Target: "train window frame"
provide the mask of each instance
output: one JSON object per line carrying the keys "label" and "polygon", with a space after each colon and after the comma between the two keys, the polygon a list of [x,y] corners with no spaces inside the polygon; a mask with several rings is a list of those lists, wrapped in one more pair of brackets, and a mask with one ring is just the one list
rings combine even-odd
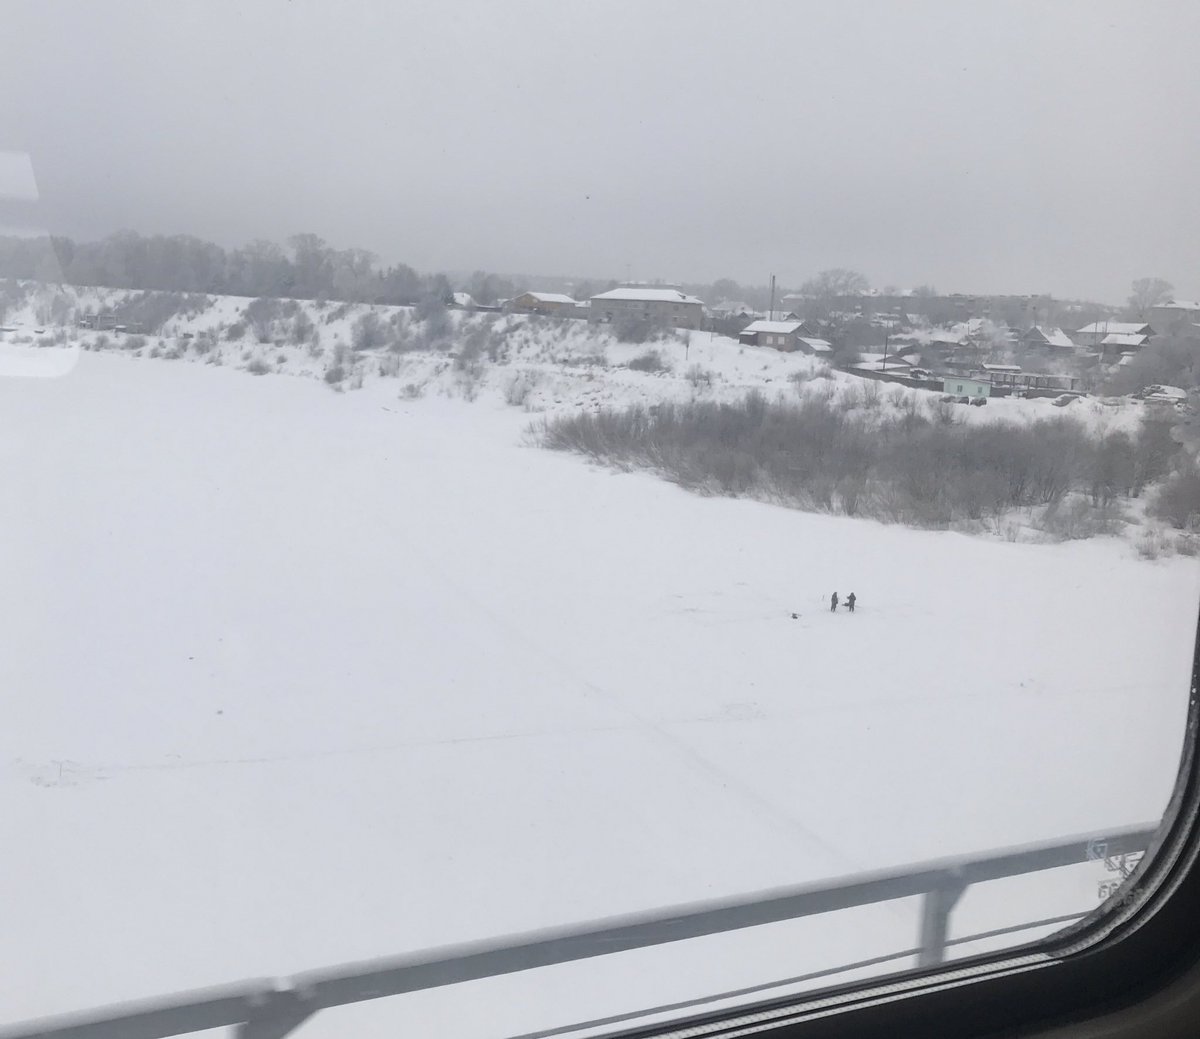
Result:
{"label": "train window frame", "polygon": [[1086,919],[1056,935],[1015,948],[876,980],[828,987],[807,996],[780,998],[720,1013],[700,1014],[652,1027],[635,1027],[604,1033],[604,1039],[665,1039],[675,1035],[688,1037],[757,1035],[773,1039],[883,1039],[936,1036],[940,1039],[980,1039],[1003,1036],[1044,1036],[1056,1039],[1137,1039],[1195,1036],[1200,1020],[1200,858],[1200,619],[1198,615],[1187,720],[1177,781],[1157,838],[1130,877],[1135,896],[1108,900]]}

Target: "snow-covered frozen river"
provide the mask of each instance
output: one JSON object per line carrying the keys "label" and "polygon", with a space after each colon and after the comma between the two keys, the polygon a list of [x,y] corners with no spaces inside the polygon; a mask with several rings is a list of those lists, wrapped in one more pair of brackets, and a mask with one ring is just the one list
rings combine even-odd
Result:
{"label": "snow-covered frozen river", "polygon": [[[690,494],[646,474],[614,474],[524,443],[528,416],[493,399],[398,401],[394,382],[339,395],[316,381],[86,353],[59,379],[0,378],[0,698],[0,812],[9,838],[0,873],[6,898],[0,1018],[8,1020],[674,903],[1153,821],[1162,813],[1177,769],[1200,587],[1200,566],[1189,560],[1140,561],[1128,543],[1107,539],[1051,547],[913,530]],[[770,981],[783,960],[798,973],[912,946],[916,905],[876,907],[695,943],[470,986],[471,993],[431,993],[321,1014],[303,1034],[384,1034],[402,1026],[491,1035],[701,993],[709,986]],[[1091,907],[1098,874],[1081,870],[965,899],[953,921],[960,934]],[[827,611],[832,590],[859,596],[856,615]]]}

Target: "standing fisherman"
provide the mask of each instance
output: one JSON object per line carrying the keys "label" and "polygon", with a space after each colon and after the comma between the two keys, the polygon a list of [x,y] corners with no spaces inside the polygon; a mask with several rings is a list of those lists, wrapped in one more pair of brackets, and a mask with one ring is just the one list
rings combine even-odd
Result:
{"label": "standing fisherman", "polygon": [[855,593],[851,592],[846,601],[849,612],[854,612],[855,608],[856,597]]}
{"label": "standing fisherman", "polygon": [[830,608],[831,612],[836,612],[839,602],[838,594],[834,592],[831,597],[830,604],[831,602]]}

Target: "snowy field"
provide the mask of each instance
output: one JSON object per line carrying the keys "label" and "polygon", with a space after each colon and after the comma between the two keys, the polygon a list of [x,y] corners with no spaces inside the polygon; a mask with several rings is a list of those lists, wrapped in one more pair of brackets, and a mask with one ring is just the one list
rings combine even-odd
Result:
{"label": "snowy field", "polygon": [[[436,395],[402,401],[394,379],[367,380],[358,392],[335,394],[318,378],[252,378],[232,368],[8,345],[0,356],[0,563],[1,662],[0,807],[13,844],[0,863],[6,903],[0,1021],[672,904],[1157,820],[1172,789],[1185,716],[1200,567],[1181,557],[1149,563],[1116,538],[1049,546],[905,529],[687,493],[646,474],[615,474],[526,444],[527,414],[487,387],[474,403]],[[881,906],[320,1014],[300,1035],[507,1034],[803,973],[913,946],[916,902]],[[959,934],[1093,908],[1102,870],[1081,867],[967,894],[950,925]],[[827,612],[831,590],[859,595],[856,615]]]}

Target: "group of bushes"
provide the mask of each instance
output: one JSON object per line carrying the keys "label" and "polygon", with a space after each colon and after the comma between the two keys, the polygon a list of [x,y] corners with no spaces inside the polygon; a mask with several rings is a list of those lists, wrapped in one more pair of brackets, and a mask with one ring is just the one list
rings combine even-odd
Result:
{"label": "group of bushes", "polygon": [[1104,388],[1106,392],[1123,395],[1140,391],[1151,385],[1169,385],[1187,388],[1200,385],[1200,337],[1174,334],[1158,337],[1138,352],[1129,364],[1121,366],[1112,374]]}
{"label": "group of bushes", "polygon": [[131,328],[140,328],[151,334],[159,334],[169,320],[179,318],[190,318],[204,311],[209,305],[209,298],[202,294],[195,294],[171,292],[144,291],[129,294],[114,311],[114,317],[118,322]]}
{"label": "group of bushes", "polygon": [[[994,520],[1019,507],[1035,512],[1058,537],[1078,537],[1114,529],[1120,518],[1115,499],[1135,495],[1182,464],[1166,421],[1147,420],[1137,434],[1092,435],[1080,422],[1063,416],[1022,425],[957,423],[934,408],[858,411],[819,393],[792,403],[769,403],[758,393],[732,404],[699,400],[552,418],[540,427],[539,438],[546,447],[578,451],[619,466],[651,468],[687,487],[715,494],[757,497],[816,511],[829,511],[930,528],[946,528],[955,523]],[[1178,518],[1200,509],[1200,476],[1176,475],[1165,485],[1154,505]]]}

